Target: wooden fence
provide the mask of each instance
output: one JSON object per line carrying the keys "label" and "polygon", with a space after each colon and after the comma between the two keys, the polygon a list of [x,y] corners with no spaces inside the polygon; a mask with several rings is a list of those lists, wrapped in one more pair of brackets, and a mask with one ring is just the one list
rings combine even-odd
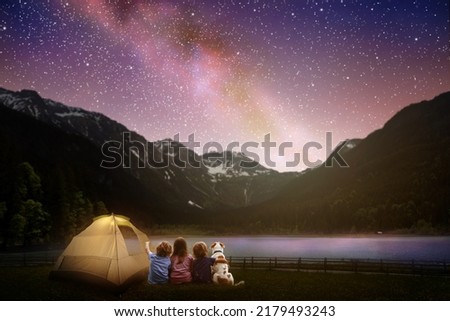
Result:
{"label": "wooden fence", "polygon": [[398,274],[421,275],[450,276],[450,269],[447,261],[421,261],[413,260],[409,261],[389,260],[363,259],[338,259],[322,258],[262,257],[227,257],[230,268],[251,269],[282,270],[305,271],[338,272],[367,273]]}
{"label": "wooden fence", "polygon": [[15,266],[27,266],[46,265],[50,265],[55,263],[62,251],[58,250],[54,250],[50,251],[27,252],[19,253],[0,253],[0,267]]}
{"label": "wooden fence", "polygon": [[[231,269],[254,269],[277,270],[306,271],[330,272],[400,274],[426,276],[450,276],[450,270],[449,263],[445,261],[426,261],[412,260],[408,261],[392,260],[358,259],[315,258],[271,257],[245,257],[229,256],[227,259]],[[0,267],[11,266],[29,266],[54,264],[61,253],[58,249],[53,251],[46,251],[22,253],[0,253]]]}

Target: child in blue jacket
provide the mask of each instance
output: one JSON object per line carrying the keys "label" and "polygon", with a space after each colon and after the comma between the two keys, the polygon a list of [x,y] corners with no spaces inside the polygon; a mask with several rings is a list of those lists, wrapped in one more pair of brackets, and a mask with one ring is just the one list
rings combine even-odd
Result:
{"label": "child in blue jacket", "polygon": [[151,284],[163,284],[168,283],[169,279],[169,273],[171,265],[170,256],[172,252],[172,246],[167,241],[163,241],[156,247],[156,254],[150,251],[149,246],[149,242],[145,242],[145,247],[150,263],[148,278],[148,282]]}

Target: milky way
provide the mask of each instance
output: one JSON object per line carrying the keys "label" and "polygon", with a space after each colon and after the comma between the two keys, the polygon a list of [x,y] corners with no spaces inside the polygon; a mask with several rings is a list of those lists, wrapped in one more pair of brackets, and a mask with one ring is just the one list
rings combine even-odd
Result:
{"label": "milky way", "polygon": [[363,137],[380,127],[402,107],[434,96],[450,89],[449,28],[449,9],[447,1],[359,1],[355,0],[321,1],[225,1],[155,1],[143,0],[115,1],[111,0],[35,1],[1,1],[0,8],[0,86],[15,90],[29,88],[37,90],[41,95],[70,105],[101,112],[152,140],[171,138],[178,133],[183,142],[192,132],[201,144],[215,140],[224,146],[233,141],[241,143],[250,141],[261,142],[268,132],[277,143],[292,141],[295,147],[283,157],[273,156],[279,170],[285,170],[284,163],[309,140],[325,144],[326,132],[333,132],[333,145],[346,138]]}

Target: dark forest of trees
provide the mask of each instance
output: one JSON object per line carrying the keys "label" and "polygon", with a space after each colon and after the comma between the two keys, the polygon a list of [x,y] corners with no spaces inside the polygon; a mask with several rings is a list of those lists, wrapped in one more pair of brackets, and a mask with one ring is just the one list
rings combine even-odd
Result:
{"label": "dark forest of trees", "polygon": [[3,246],[13,246],[22,245],[27,246],[46,243],[51,240],[69,240],[92,222],[93,217],[104,214],[108,212],[104,203],[100,201],[92,201],[72,182],[70,173],[57,172],[47,180],[42,181],[39,175],[30,163],[22,162],[2,175],[2,182],[4,182],[0,199],[0,241]]}

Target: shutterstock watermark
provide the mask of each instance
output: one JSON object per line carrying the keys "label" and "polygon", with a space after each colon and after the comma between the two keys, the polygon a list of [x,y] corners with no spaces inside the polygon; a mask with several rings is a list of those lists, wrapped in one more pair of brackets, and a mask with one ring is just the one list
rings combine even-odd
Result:
{"label": "shutterstock watermark", "polygon": [[[121,141],[113,140],[105,142],[101,148],[103,157],[100,166],[108,169],[121,168],[131,168],[133,163],[138,168],[166,168],[173,165],[183,168],[199,168],[203,166],[230,166],[234,163],[233,158],[240,157],[239,166],[243,168],[256,168],[263,161],[266,167],[273,168],[281,166],[287,168],[298,168],[302,165],[312,168],[322,165],[326,167],[350,167],[340,153],[346,144],[342,141],[336,148],[332,148],[332,132],[326,132],[325,139],[325,147],[321,143],[314,141],[307,142],[302,146],[301,151],[293,151],[294,142],[277,142],[272,140],[270,133],[266,134],[262,142],[247,141],[242,144],[236,141],[231,142],[224,147],[218,142],[210,141],[203,144],[195,139],[195,134],[190,134],[187,141],[179,142],[179,134],[175,135],[173,140],[165,140],[157,142],[150,142],[131,139],[131,132],[123,132]],[[323,150],[325,148],[326,158],[325,162],[317,159],[313,161],[311,155],[313,151]],[[271,157],[275,155],[277,159],[286,158],[290,155],[290,159],[280,164]],[[201,157],[194,151],[201,148]]]}

